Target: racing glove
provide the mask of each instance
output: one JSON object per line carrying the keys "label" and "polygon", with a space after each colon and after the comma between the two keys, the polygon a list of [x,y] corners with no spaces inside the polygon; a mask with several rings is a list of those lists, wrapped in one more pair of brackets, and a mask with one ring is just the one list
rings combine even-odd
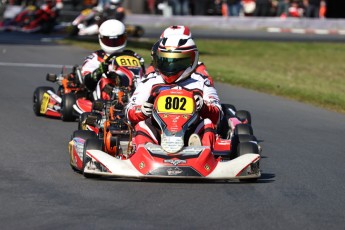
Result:
{"label": "racing glove", "polygon": [[91,77],[93,81],[98,82],[101,78],[103,74],[104,73],[108,72],[108,64],[104,63],[101,63],[99,67],[100,68],[98,68],[91,73]]}
{"label": "racing glove", "polygon": [[196,111],[199,112],[203,106],[204,102],[202,96],[198,95],[194,95],[194,99],[196,104]]}
{"label": "racing glove", "polygon": [[145,102],[141,107],[141,111],[144,115],[148,117],[152,115],[153,106],[154,105],[148,102]]}
{"label": "racing glove", "polygon": [[103,73],[107,73],[109,70],[109,64],[108,64],[104,62],[100,63],[100,65],[98,69]]}

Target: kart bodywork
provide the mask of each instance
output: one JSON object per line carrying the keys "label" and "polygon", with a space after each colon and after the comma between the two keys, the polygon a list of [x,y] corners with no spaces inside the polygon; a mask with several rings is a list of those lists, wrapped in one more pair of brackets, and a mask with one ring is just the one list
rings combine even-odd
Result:
{"label": "kart bodywork", "polygon": [[153,115],[162,131],[160,144],[147,143],[143,144],[135,144],[135,138],[121,139],[112,143],[118,150],[114,153],[108,153],[104,140],[91,131],[81,131],[72,135],[69,147],[72,168],[83,173],[85,177],[92,177],[107,176],[111,177],[144,179],[157,178],[228,180],[235,179],[246,181],[254,181],[261,176],[259,164],[260,158],[260,148],[255,138],[245,126],[250,126],[238,120],[234,130],[228,132],[233,134],[229,139],[222,139],[218,133],[215,146],[185,145],[186,131],[195,121],[199,119],[198,114],[195,110],[195,104],[193,93],[184,89],[172,89],[162,91],[155,99]]}

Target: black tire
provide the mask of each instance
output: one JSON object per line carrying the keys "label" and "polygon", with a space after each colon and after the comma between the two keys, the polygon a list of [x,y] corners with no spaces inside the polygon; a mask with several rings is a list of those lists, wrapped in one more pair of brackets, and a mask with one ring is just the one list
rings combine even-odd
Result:
{"label": "black tire", "polygon": [[78,130],[86,130],[86,127],[84,127],[83,123],[86,119],[89,114],[93,114],[90,112],[86,112],[82,113],[79,117],[78,124]]}
{"label": "black tire", "polygon": [[47,21],[49,22],[44,22],[41,26],[41,31],[43,34],[47,34],[51,33],[54,27],[54,25],[53,21]]}
{"label": "black tire", "polygon": [[70,94],[65,94],[62,96],[61,109],[61,119],[64,121],[74,121],[76,118],[73,111],[74,111],[73,106],[76,102],[76,99],[74,93],[68,93]]}
{"label": "black tire", "polygon": [[[83,130],[77,130],[75,131],[74,131],[71,137],[71,141],[74,137],[78,137],[81,138],[85,140],[93,138],[97,138],[97,137],[96,133],[92,132],[93,131]],[[82,173],[82,171],[75,167],[71,164],[70,165],[74,171],[81,173]]]}
{"label": "black tire", "polygon": [[249,124],[240,124],[236,125],[234,134],[237,135],[245,134],[249,135],[253,135],[253,130],[251,125]]}
{"label": "black tire", "polygon": [[241,156],[246,154],[251,153],[259,154],[259,150],[258,145],[252,142],[241,142],[243,143],[239,143],[237,148],[238,156]]}
{"label": "black tire", "polygon": [[52,87],[48,87],[45,86],[41,87],[37,87],[34,92],[33,95],[33,110],[36,116],[42,116],[42,114],[40,112],[41,105],[43,98],[43,94],[49,90],[50,90],[55,93],[55,91]]}
{"label": "black tire", "polygon": [[91,138],[87,140],[86,141],[84,145],[83,156],[83,173],[84,177],[89,178],[97,178],[101,177],[99,175],[89,174],[84,172],[84,170],[86,163],[90,160],[86,155],[86,151],[89,150],[101,150],[101,152],[104,148],[104,146],[103,141],[97,138]]}
{"label": "black tire", "polygon": [[236,112],[236,117],[237,117],[242,121],[243,121],[247,120],[249,125],[250,124],[252,123],[251,115],[249,111],[243,110],[239,110],[237,111]]}
{"label": "black tire", "polygon": [[244,134],[240,134],[239,133],[238,138],[239,143],[248,142],[257,142],[257,138],[253,135]]}
{"label": "black tire", "polygon": [[230,129],[228,122],[228,119],[235,116],[236,110],[235,106],[234,106],[230,104],[221,104],[222,110],[224,114],[224,115],[217,127],[217,134],[219,134],[221,138],[226,139],[228,138],[228,136]]}
{"label": "black tire", "polygon": [[144,33],[144,29],[140,26],[136,26],[135,28],[135,32],[134,32],[133,36],[139,38],[143,36],[145,32]]}
{"label": "black tire", "polygon": [[85,140],[93,138],[97,138],[97,134],[94,132],[87,130],[78,130],[74,131],[71,137],[72,140],[74,137],[78,137],[83,139]]}
{"label": "black tire", "polygon": [[[250,153],[254,153],[259,154],[259,149],[257,144],[250,142],[244,142],[239,144],[237,148],[238,156],[241,156]],[[251,178],[247,179],[239,179],[240,182],[251,182],[249,183],[255,182],[259,179],[257,178]]]}
{"label": "black tire", "polygon": [[76,26],[70,26],[72,27],[68,29],[70,29],[69,34],[70,37],[74,37],[78,36],[79,30],[80,29]]}

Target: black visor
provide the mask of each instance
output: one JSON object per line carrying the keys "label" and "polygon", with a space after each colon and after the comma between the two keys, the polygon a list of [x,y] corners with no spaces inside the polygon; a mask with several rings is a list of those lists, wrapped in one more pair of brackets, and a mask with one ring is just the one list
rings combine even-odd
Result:
{"label": "black visor", "polygon": [[163,74],[167,76],[171,76],[176,74],[182,70],[184,70],[191,66],[191,59],[190,57],[182,58],[174,58],[158,57],[157,62],[157,67]]}
{"label": "black visor", "polygon": [[110,47],[115,47],[124,45],[127,39],[127,35],[125,34],[121,34],[123,35],[115,36],[104,36],[100,35],[100,39],[103,44]]}

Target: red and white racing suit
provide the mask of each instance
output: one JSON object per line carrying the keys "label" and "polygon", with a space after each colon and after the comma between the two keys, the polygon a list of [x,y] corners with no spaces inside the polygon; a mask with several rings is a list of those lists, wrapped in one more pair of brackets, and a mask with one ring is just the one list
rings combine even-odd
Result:
{"label": "red and white racing suit", "polygon": [[142,113],[141,107],[149,98],[153,93],[159,91],[160,89],[175,88],[183,87],[190,90],[196,91],[202,95],[204,102],[202,107],[199,113],[201,118],[193,131],[200,136],[203,145],[213,147],[215,140],[215,125],[217,125],[222,115],[222,110],[216,90],[208,78],[194,72],[190,77],[178,82],[171,84],[166,84],[159,73],[154,72],[146,76],[138,86],[132,96],[129,103],[126,108],[127,119],[135,126],[136,135],[135,136],[135,142],[137,145],[144,144],[149,142],[159,144],[160,142],[160,132],[159,128],[155,126],[153,120]]}
{"label": "red and white racing suit", "polygon": [[[83,81],[87,88],[91,91],[98,89],[98,90],[94,92],[94,99],[99,99],[101,98],[106,100],[110,99],[108,95],[106,93],[101,90],[108,84],[112,85],[112,80],[108,78],[101,78],[101,76],[100,75],[96,82],[90,76],[93,72],[99,68],[101,63],[105,62],[108,56],[103,50],[97,50],[87,57],[84,62],[82,66],[81,71],[83,77]],[[134,56],[139,59],[141,65],[143,70],[143,74],[145,72],[144,59],[139,55],[133,51],[129,50],[125,50],[117,55],[127,55]],[[119,74],[123,73],[120,71],[116,71],[115,69],[115,73]],[[129,80],[132,82],[133,78]],[[110,69],[107,70],[111,71]]]}
{"label": "red and white racing suit", "polygon": [[[202,62],[198,62],[198,64],[195,70],[195,74],[196,73],[203,75],[205,78],[206,76],[212,85],[213,85],[213,81],[212,77],[211,77],[206,69],[206,67],[204,63]],[[153,65],[150,65],[146,70],[146,75],[150,75],[148,74],[153,73],[155,72],[155,69]]]}

